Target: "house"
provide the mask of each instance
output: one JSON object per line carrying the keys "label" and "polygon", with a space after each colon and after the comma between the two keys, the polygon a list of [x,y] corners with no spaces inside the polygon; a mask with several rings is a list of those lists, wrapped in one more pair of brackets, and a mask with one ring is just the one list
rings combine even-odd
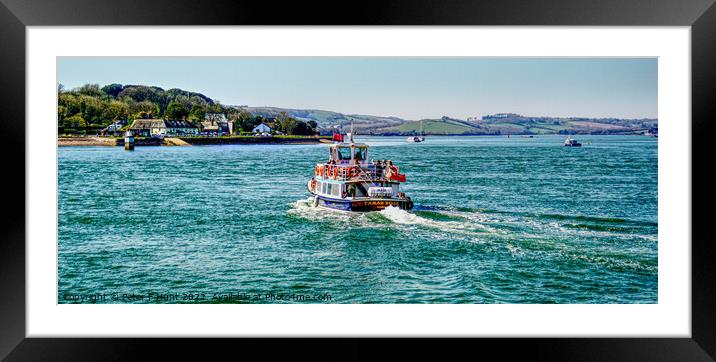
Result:
{"label": "house", "polygon": [[230,134],[232,130],[231,124],[230,123],[224,114],[218,113],[208,113],[204,118],[204,119],[201,123],[201,132],[216,135],[223,135]]}
{"label": "house", "polygon": [[201,132],[216,135],[225,135],[231,133],[231,123],[227,122],[201,121]]}
{"label": "house", "polygon": [[270,133],[273,131],[272,130],[269,126],[262,122],[262,123],[252,129],[252,132],[255,133]]}
{"label": "house", "polygon": [[147,137],[154,136],[173,136],[194,135],[198,135],[198,128],[186,120],[174,120],[152,119],[135,119],[129,128],[135,135]]}
{"label": "house", "polygon": [[119,120],[109,125],[105,128],[102,131],[103,134],[116,134],[120,132],[121,128],[127,125],[128,124],[127,120]]}

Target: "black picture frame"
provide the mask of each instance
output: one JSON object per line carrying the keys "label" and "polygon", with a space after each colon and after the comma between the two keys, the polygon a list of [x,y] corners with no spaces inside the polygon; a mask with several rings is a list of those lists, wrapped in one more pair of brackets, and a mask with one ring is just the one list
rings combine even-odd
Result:
{"label": "black picture frame", "polygon": [[274,3],[266,1],[215,1],[210,3],[188,0],[121,1],[103,0],[0,0],[0,100],[5,190],[5,209],[0,247],[0,356],[9,360],[85,360],[130,359],[148,357],[144,348],[160,351],[163,358],[200,356],[204,360],[227,350],[233,357],[246,357],[247,353],[257,352],[272,359],[298,357],[337,359],[328,355],[327,342],[310,339],[292,340],[299,348],[276,348],[276,344],[285,340],[229,339],[207,339],[25,338],[25,191],[25,71],[25,30],[27,26],[156,25],[486,25],[589,26],[691,26],[692,118],[692,190],[691,210],[692,228],[692,304],[692,338],[594,338],[476,339],[442,340],[440,349],[432,349],[435,340],[333,339],[329,346],[343,359],[380,356],[406,359],[408,354],[433,355],[444,359],[461,355],[468,346],[472,357],[486,357],[497,351],[498,356],[561,360],[713,360],[716,355],[715,270],[716,250],[707,224],[712,197],[708,187],[714,184],[708,165],[716,104],[716,7],[713,0],[554,0],[535,2],[508,0],[488,2],[464,1],[367,1],[343,3],[324,1]]}

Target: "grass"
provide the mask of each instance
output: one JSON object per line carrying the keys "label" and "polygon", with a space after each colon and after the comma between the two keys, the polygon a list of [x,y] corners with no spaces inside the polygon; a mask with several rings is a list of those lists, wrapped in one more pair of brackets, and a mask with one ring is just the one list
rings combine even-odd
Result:
{"label": "grass", "polygon": [[[423,132],[431,134],[459,134],[472,132],[477,129],[456,122],[437,120],[430,120],[428,121],[423,121]],[[396,127],[392,127],[384,129],[385,131],[392,132],[420,132],[420,122],[409,122]]]}

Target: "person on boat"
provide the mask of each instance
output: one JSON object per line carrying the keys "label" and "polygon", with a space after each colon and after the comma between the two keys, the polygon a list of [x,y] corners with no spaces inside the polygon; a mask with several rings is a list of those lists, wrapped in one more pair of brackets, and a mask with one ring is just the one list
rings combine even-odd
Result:
{"label": "person on boat", "polygon": [[385,166],[383,175],[385,179],[389,179],[392,177],[393,173],[393,169],[391,160],[388,160]]}

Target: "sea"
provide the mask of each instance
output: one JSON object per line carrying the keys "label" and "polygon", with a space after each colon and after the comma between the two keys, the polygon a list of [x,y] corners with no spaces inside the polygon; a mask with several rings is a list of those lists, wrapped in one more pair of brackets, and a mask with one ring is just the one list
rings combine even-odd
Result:
{"label": "sea", "polygon": [[58,147],[58,303],[329,303],[610,304],[658,303],[658,139],[644,136],[578,136],[583,147],[563,147],[564,136],[526,136],[428,136],[424,143],[407,143],[405,137],[355,137],[370,146],[368,159],[391,160],[408,179],[400,188],[415,202],[414,210],[406,211],[391,207],[380,212],[352,213],[313,207],[306,185],[314,172],[315,162],[328,160],[328,145],[235,145],[172,147],[138,147],[132,152],[119,147]]}

